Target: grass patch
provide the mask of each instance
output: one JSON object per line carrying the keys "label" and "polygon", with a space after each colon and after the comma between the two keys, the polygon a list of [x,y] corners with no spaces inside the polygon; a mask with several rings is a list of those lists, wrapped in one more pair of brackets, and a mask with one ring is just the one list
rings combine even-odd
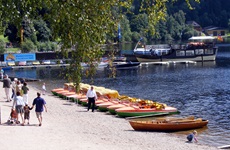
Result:
{"label": "grass patch", "polygon": [[16,53],[21,49],[19,48],[6,48],[6,52],[9,53]]}
{"label": "grass patch", "polygon": [[[6,48],[6,52],[4,53],[16,53],[21,49],[17,47],[15,48],[11,47],[13,48]],[[0,40],[2,40],[6,43],[9,43],[9,40],[2,35],[0,35]]]}

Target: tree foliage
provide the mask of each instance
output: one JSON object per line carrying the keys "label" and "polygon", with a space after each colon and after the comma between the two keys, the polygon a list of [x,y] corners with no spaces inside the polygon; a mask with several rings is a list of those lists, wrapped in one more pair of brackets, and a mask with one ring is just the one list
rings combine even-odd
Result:
{"label": "tree foliage", "polygon": [[0,54],[3,54],[6,50],[5,45],[6,47],[6,43],[4,41],[0,39]]}
{"label": "tree foliage", "polygon": [[35,51],[36,47],[32,41],[27,39],[25,39],[25,40],[21,45],[21,51],[22,53],[26,53],[30,52]]}
{"label": "tree foliage", "polygon": [[126,16],[122,17],[122,18],[120,22],[122,37],[122,42],[129,41],[131,41],[132,31],[131,33],[130,23]]}
{"label": "tree foliage", "polygon": [[39,42],[37,45],[37,49],[39,52],[43,52],[54,51],[57,49],[57,44],[52,42]]}
{"label": "tree foliage", "polygon": [[[120,19],[120,15],[116,16],[113,15],[112,11],[114,8],[118,8],[120,14],[130,9],[132,5],[133,0],[119,1],[121,0],[92,0],[90,1],[80,0],[8,0],[0,0],[0,19],[7,23],[9,22],[13,24],[19,29],[21,28],[21,23],[23,19],[28,18],[31,20],[41,17],[39,12],[44,8],[48,8],[48,13],[43,14],[44,20],[49,22],[53,38],[61,38],[62,49],[67,54],[69,48],[75,48],[72,52],[72,58],[68,76],[69,81],[73,81],[77,86],[76,90],[79,91],[79,83],[81,82],[81,78],[83,74],[80,62],[84,62],[89,64],[90,68],[88,71],[89,75],[95,72],[95,62],[99,61],[103,53],[100,47],[100,45],[105,43],[107,34],[112,35],[117,29]],[[167,10],[166,5],[174,2],[177,0],[140,0],[140,12],[148,14],[148,24],[147,29],[153,36],[155,33],[155,28],[158,22],[165,19]],[[184,0],[190,5],[189,0]],[[199,0],[191,0],[195,2]]]}
{"label": "tree foliage", "polygon": [[16,34],[18,34],[18,30],[15,25],[9,23],[8,25],[7,23],[6,29],[4,33],[4,36],[9,38],[8,39],[8,40],[14,43],[16,43],[20,41],[20,39],[18,35]]}
{"label": "tree foliage", "polygon": [[35,20],[34,21],[34,28],[36,32],[37,38],[38,41],[43,42],[49,41],[51,37],[51,31],[49,27],[48,27],[46,22],[44,20],[40,18],[41,19]]}

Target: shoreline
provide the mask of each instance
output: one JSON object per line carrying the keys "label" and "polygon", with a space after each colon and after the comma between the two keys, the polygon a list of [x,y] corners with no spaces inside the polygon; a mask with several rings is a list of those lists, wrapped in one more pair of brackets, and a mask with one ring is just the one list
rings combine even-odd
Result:
{"label": "shoreline", "polygon": [[[97,111],[93,112],[87,112],[85,107],[66,101],[54,96],[50,92],[43,96],[47,103],[48,112],[43,112],[43,123],[42,127],[38,127],[38,122],[34,110],[31,110],[30,118],[30,125],[20,126],[22,125],[9,125],[5,124],[9,116],[12,104],[12,102],[5,102],[5,93],[3,88],[0,94],[1,118],[1,125],[0,130],[2,138],[0,143],[2,149],[33,149],[38,150],[42,149],[73,150],[77,149],[86,150],[105,150],[109,149],[114,150],[137,150],[144,149],[148,150],[152,149],[159,150],[157,149],[167,150],[171,149],[178,150],[195,150],[217,150],[218,148],[206,145],[202,145],[198,143],[186,143],[186,136],[178,135],[172,133],[152,132],[140,132],[134,131],[125,118],[119,118],[113,115],[106,113]],[[29,106],[36,96],[36,92],[39,90],[28,83],[29,91],[28,93],[29,97]],[[0,86],[2,87],[2,82],[0,82]],[[199,139],[199,132],[198,137]]]}

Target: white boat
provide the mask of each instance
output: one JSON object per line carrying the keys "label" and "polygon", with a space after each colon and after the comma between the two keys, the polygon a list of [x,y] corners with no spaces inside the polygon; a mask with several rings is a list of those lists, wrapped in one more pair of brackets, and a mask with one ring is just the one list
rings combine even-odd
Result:
{"label": "white boat", "polygon": [[113,68],[114,66],[117,70],[124,69],[134,69],[139,67],[140,63],[141,62],[121,62],[117,63],[113,63]]}
{"label": "white boat", "polygon": [[174,45],[168,44],[148,45],[142,44],[140,39],[139,41],[136,45],[134,49],[134,54],[139,62],[158,62],[179,61],[214,61],[216,58],[217,53],[218,49],[215,45],[216,38],[209,36],[198,36],[196,37],[192,37],[190,38],[188,43],[179,45],[180,44]]}
{"label": "white boat", "polygon": [[[105,57],[103,58],[102,58],[100,62],[96,62],[94,63],[98,68],[102,68],[107,67],[109,63],[109,59]],[[90,66],[86,63],[82,62],[81,65],[83,67],[88,67]]]}

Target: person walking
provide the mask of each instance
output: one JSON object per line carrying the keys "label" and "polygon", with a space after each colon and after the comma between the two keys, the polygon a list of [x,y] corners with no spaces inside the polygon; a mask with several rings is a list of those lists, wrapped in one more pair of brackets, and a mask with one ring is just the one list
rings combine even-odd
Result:
{"label": "person walking", "polygon": [[88,112],[91,106],[91,102],[92,104],[92,112],[94,112],[95,104],[96,99],[97,101],[97,95],[93,87],[92,85],[91,88],[88,90],[86,95],[88,99]]}
{"label": "person walking", "polygon": [[11,100],[10,95],[11,81],[8,77],[7,73],[4,77],[3,82],[3,88],[5,89],[6,99],[7,99],[6,102],[10,102]]}
{"label": "person walking", "polygon": [[1,80],[3,80],[4,75],[4,71],[1,67],[0,76],[1,74]]}
{"label": "person walking", "polygon": [[36,106],[35,110],[36,114],[37,117],[39,122],[39,126],[42,126],[42,113],[45,107],[45,111],[47,112],[47,110],[46,103],[44,99],[40,97],[41,95],[38,91],[37,93],[37,98],[34,99],[33,102],[31,109],[33,109],[34,106]]}
{"label": "person walking", "polygon": [[24,121],[25,123],[27,119],[28,120],[27,124],[29,124],[30,114],[30,112],[31,108],[27,105],[29,104],[25,104],[24,109]]}
{"label": "person walking", "polygon": [[42,88],[42,94],[45,95],[46,91],[46,87],[45,83],[43,83]]}
{"label": "person walking", "polygon": [[11,85],[12,90],[12,94],[11,99],[14,99],[16,95],[16,86],[18,79],[16,78],[13,79],[15,80],[11,83],[12,87]]}
{"label": "person walking", "polygon": [[28,105],[28,95],[29,87],[28,89],[27,84],[28,83],[24,82],[22,87],[23,99],[26,105],[27,103]]}
{"label": "person walking", "polygon": [[16,92],[20,92],[21,96],[22,94],[22,85],[19,79],[16,83]]}
{"label": "person walking", "polygon": [[17,121],[16,122],[18,125],[19,121],[19,116],[18,118],[19,114],[20,114],[22,122],[22,125],[24,125],[24,120],[23,116],[24,112],[24,108],[25,104],[21,95],[20,96],[20,92],[18,92],[17,91],[16,96],[14,100],[14,102],[12,108],[12,109],[16,109],[17,115]]}

